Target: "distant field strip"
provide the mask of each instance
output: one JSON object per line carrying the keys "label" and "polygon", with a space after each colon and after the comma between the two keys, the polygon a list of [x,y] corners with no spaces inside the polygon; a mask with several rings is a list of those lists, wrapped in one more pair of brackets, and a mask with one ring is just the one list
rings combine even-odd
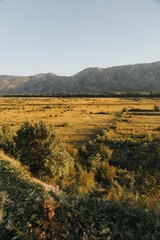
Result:
{"label": "distant field strip", "polygon": [[[23,122],[27,119],[30,121],[35,122],[42,120],[46,123],[52,124],[61,140],[66,143],[76,147],[83,144],[95,135],[99,134],[101,130],[111,126],[109,135],[116,139],[136,136],[138,134],[144,134],[147,132],[153,136],[159,135],[160,119],[160,112],[154,112],[154,106],[156,105],[160,106],[160,99],[156,98],[152,99],[148,98],[78,98],[43,98],[19,98],[13,97],[15,98],[0,98],[0,125],[9,124],[14,130],[18,129]],[[124,108],[126,108],[126,112],[122,112]]]}

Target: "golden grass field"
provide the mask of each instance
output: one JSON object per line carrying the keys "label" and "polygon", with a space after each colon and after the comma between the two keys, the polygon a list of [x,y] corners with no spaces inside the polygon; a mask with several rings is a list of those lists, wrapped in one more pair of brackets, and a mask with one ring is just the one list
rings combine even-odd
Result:
{"label": "golden grass field", "polygon": [[[160,132],[158,129],[160,126],[160,113],[150,115],[144,112],[143,115],[134,115],[130,112],[124,112],[121,118],[119,116],[119,112],[120,114],[125,106],[128,110],[134,108],[139,108],[143,110],[153,110],[155,104],[156,105],[160,106],[160,99],[139,98],[135,99],[131,98],[53,98],[45,97],[41,98],[37,97],[33,98],[27,97],[28,98],[16,97],[8,98],[0,97],[0,125],[6,124],[10,124],[12,128],[18,129],[23,122],[27,119],[30,121],[36,122],[42,120],[46,123],[52,124],[57,133],[62,141],[75,147],[84,144],[87,140],[100,133],[100,130],[104,129],[108,126],[111,126],[116,120],[117,129],[111,129],[110,134],[112,138],[124,138],[148,133],[151,135],[158,136]],[[66,126],[62,125],[67,122]]]}

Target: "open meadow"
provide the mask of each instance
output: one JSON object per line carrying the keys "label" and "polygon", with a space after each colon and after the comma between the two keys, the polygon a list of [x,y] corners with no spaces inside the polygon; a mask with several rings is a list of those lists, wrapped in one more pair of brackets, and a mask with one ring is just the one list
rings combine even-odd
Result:
{"label": "open meadow", "polygon": [[159,136],[160,118],[160,112],[154,112],[154,106],[160,106],[160,98],[80,98],[71,98],[31,97],[24,98],[22,97],[14,97],[10,98],[0,97],[0,125],[9,124],[12,128],[17,130],[23,122],[27,119],[33,123],[41,120],[48,124],[52,124],[60,139],[64,142],[74,147],[77,147],[86,143],[89,139],[94,137],[103,129],[110,127],[110,134],[113,139],[128,138],[146,134],[153,136]]}

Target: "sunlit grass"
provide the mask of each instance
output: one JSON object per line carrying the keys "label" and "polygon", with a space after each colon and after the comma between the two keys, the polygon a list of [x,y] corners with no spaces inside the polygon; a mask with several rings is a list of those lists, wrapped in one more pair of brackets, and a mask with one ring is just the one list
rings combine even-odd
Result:
{"label": "sunlit grass", "polygon": [[[117,114],[121,114],[124,107],[128,110],[139,108],[140,109],[153,110],[155,105],[160,105],[159,99],[138,98],[140,99],[124,98],[0,98],[0,125],[6,124],[10,124],[14,129],[18,129],[21,124],[27,119],[30,121],[36,122],[42,120],[45,122],[53,125],[61,140],[71,145],[76,146],[83,144],[91,137],[99,133],[99,131],[113,124],[113,121],[117,121],[117,129],[111,129],[110,131],[113,138],[124,138],[146,133],[147,132],[154,136],[159,134],[158,128],[160,124],[160,115],[147,115],[144,111],[144,115],[133,115],[132,112],[124,112],[122,117],[118,117]],[[64,123],[66,123],[66,127],[62,127]]]}

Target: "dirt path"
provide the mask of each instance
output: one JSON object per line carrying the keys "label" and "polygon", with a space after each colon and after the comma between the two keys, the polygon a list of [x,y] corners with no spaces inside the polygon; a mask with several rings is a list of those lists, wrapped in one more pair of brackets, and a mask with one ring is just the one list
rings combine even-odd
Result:
{"label": "dirt path", "polygon": [[1,149],[0,151],[0,159],[3,159],[10,162],[11,163],[16,167],[22,169],[22,171],[24,171],[27,175],[29,179],[30,177],[30,180],[35,182],[44,187],[45,190],[55,192],[53,193],[60,194],[62,192],[61,189],[60,191],[58,186],[55,187],[46,183],[42,181],[37,179],[31,175],[31,173],[27,171],[25,167],[17,160],[14,160],[16,159],[10,157],[5,154],[4,153]]}
{"label": "dirt path", "polygon": [[32,178],[33,181],[41,185],[45,188],[45,190],[54,192],[59,194],[62,192],[60,191],[58,186],[55,187],[44,182],[35,178]]}

